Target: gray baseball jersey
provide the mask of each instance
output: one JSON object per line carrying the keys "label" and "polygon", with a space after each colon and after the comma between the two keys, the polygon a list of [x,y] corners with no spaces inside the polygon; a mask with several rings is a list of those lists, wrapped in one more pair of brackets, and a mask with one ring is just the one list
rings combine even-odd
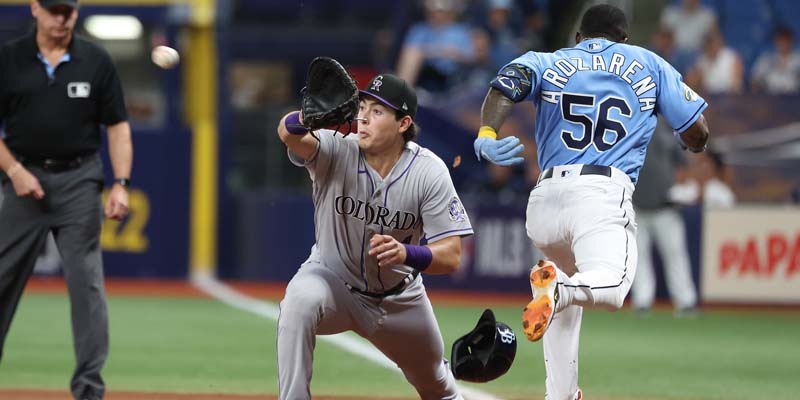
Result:
{"label": "gray baseball jersey", "polygon": [[[310,256],[289,283],[280,306],[278,341],[279,397],[283,399],[310,399],[310,384],[316,335],[333,334],[350,330],[365,338],[399,366],[406,378],[416,389],[421,399],[440,400],[460,399],[453,375],[444,359],[444,343],[431,305],[421,279],[411,267],[403,265],[379,267],[376,258],[368,255],[370,237],[375,234],[391,235],[404,244],[419,244],[423,235],[430,242],[453,236],[473,234],[470,222],[451,181],[447,167],[439,157],[413,142],[407,143],[399,159],[389,174],[384,179],[368,165],[355,140],[325,130],[317,132],[320,139],[316,152],[306,161],[290,153],[291,162],[308,169],[312,180],[315,209],[315,243]],[[354,289],[374,294],[367,295],[350,290],[347,285]],[[392,290],[390,295],[374,295]],[[414,351],[409,351],[409,343],[413,344]]]}
{"label": "gray baseball jersey", "polygon": [[395,286],[414,269],[404,265],[379,268],[375,257],[368,256],[369,240],[373,234],[388,234],[405,244],[419,244],[423,234],[429,242],[456,235],[471,235],[473,231],[468,217],[454,187],[447,168],[443,161],[431,151],[413,142],[408,142],[399,160],[384,180],[369,166],[360,151],[357,140],[342,137],[329,131],[319,131],[320,142],[316,153],[310,160],[305,161],[290,153],[291,162],[308,169],[313,181],[313,195],[315,207],[315,243],[311,257],[325,260],[325,264],[351,285],[364,291],[381,292]]}

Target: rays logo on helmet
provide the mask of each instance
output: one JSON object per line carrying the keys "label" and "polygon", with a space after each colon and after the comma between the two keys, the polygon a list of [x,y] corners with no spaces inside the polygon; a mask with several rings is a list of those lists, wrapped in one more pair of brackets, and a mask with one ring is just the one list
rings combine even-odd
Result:
{"label": "rays logo on helmet", "polygon": [[458,197],[454,196],[448,204],[448,208],[449,216],[452,221],[460,222],[465,221],[466,217],[466,212],[463,206]]}
{"label": "rays logo on helmet", "polygon": [[516,339],[514,332],[509,328],[498,328],[498,333],[500,336],[501,342],[511,344],[509,343],[513,343]]}

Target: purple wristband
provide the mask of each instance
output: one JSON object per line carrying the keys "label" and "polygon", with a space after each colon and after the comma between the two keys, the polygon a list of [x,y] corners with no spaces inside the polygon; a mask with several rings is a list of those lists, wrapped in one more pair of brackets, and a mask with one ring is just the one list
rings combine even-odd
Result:
{"label": "purple wristband", "polygon": [[284,121],[284,126],[288,133],[296,135],[303,135],[309,132],[300,122],[299,117],[300,113],[298,110],[287,115]]}
{"label": "purple wristband", "polygon": [[423,271],[431,265],[433,256],[429,247],[425,246],[407,244],[403,244],[406,250],[406,255],[405,264],[419,271]]}

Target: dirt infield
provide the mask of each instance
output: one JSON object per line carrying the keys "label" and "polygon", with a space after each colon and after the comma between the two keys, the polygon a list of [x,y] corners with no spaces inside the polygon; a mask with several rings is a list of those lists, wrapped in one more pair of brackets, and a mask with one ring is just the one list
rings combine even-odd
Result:
{"label": "dirt infield", "polygon": [[[106,282],[106,289],[109,296],[148,296],[171,297],[208,297],[185,280],[161,280],[108,278]],[[428,294],[434,304],[449,305],[485,305],[489,303],[497,305],[518,305],[522,307],[530,300],[530,296],[517,294],[473,292],[444,290],[429,290]],[[261,283],[226,281],[225,283],[241,293],[255,298],[278,301],[284,296],[286,283]],[[26,291],[33,293],[51,293],[66,294],[66,286],[64,280],[59,277],[32,277],[26,287]]]}
{"label": "dirt infield", "polygon": [[[164,393],[130,392],[108,392],[105,397],[106,400],[270,400],[277,399],[277,397],[268,395],[262,395],[258,396],[252,395],[210,394],[186,394]],[[72,398],[69,393],[65,391],[33,390],[4,390],[0,389],[0,399],[19,400],[68,400]],[[406,400],[404,399],[398,399],[374,397],[315,397],[315,399],[324,400],[344,400],[348,399],[359,400],[375,399],[376,400]]]}
{"label": "dirt infield", "polygon": [[[106,280],[107,293],[111,296],[146,296],[169,297],[188,297],[207,298],[208,296],[200,291],[185,280],[120,279],[110,278]],[[494,292],[478,292],[434,289],[427,292],[434,305],[462,306],[483,306],[490,304],[497,306],[517,306],[521,308],[531,300],[528,294],[513,294]],[[261,283],[226,281],[224,283],[244,294],[256,298],[278,302],[284,296],[286,283]],[[705,310],[727,310],[732,311],[755,310],[779,313],[800,311],[800,304],[768,304],[738,304],[718,303],[712,304],[704,303],[701,307]],[[53,293],[66,294],[66,286],[62,277],[32,277],[25,288],[32,293]],[[672,304],[663,300],[656,303],[656,308],[670,310]]]}

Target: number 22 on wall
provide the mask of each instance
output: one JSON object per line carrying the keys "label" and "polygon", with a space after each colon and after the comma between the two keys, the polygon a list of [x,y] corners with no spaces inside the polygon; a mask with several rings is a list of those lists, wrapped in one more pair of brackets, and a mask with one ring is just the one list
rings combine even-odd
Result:
{"label": "number 22 on wall", "polygon": [[[118,221],[106,218],[103,223],[101,238],[101,245],[103,250],[136,253],[141,253],[146,252],[149,246],[149,241],[144,231],[149,219],[150,211],[150,206],[148,197],[143,191],[136,189],[131,189],[129,193],[129,215],[123,221]],[[105,204],[108,196],[108,188],[103,193],[103,204]]]}

